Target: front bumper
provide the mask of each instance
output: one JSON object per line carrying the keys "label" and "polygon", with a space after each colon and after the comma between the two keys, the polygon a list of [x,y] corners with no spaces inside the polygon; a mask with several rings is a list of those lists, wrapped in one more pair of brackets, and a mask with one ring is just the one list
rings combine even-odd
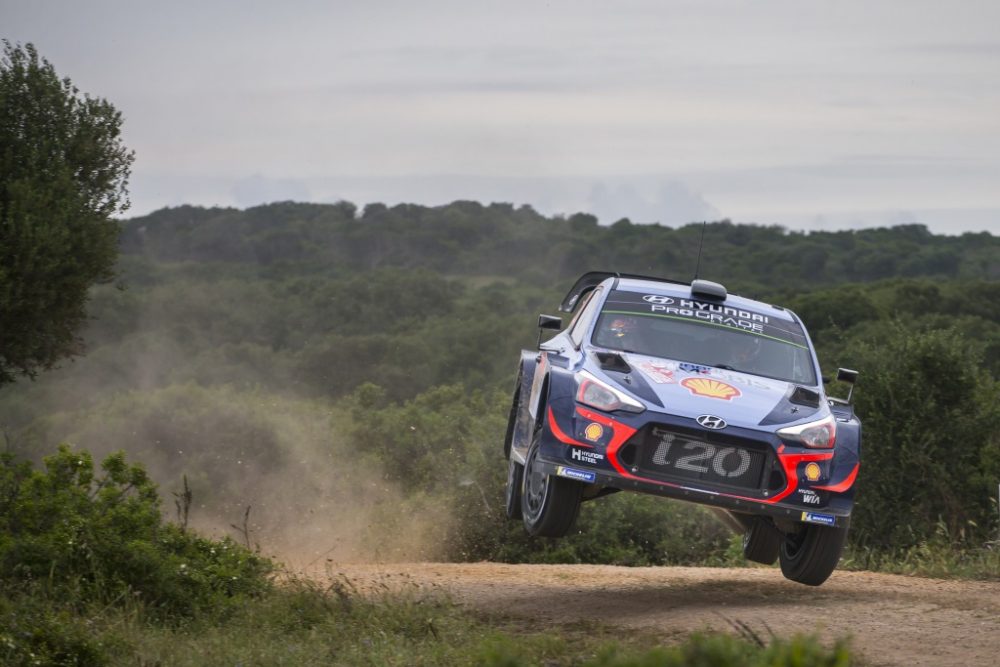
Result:
{"label": "front bumper", "polygon": [[[857,457],[849,451],[819,450],[788,446],[770,432],[731,428],[723,435],[703,429],[691,419],[650,411],[638,415],[608,414],[587,408],[571,400],[561,400],[546,408],[538,461],[548,473],[600,487],[634,491],[694,502],[740,513],[832,526],[846,526],[853,506],[853,485],[858,469]],[[642,464],[649,459],[648,431],[654,428],[675,431],[719,443],[719,447],[746,442],[747,449],[754,448],[755,466],[760,466],[755,483],[738,487],[719,477],[712,479],[675,470],[650,472],[650,466]],[[706,458],[700,455],[688,457],[696,461]],[[807,465],[810,471],[809,480],[805,473]]]}

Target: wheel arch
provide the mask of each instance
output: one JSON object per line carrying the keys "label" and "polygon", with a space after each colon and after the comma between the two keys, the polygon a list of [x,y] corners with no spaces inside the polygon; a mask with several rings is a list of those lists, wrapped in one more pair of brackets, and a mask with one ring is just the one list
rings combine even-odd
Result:
{"label": "wheel arch", "polygon": [[509,459],[513,454],[522,463],[529,444],[533,420],[536,413],[532,406],[533,392],[540,363],[540,354],[536,351],[522,350],[508,421],[507,436],[504,443],[504,456]]}

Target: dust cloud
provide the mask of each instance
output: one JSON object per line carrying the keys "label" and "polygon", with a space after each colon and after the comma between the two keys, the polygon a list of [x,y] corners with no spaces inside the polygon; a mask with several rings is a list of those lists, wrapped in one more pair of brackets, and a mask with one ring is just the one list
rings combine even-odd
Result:
{"label": "dust cloud", "polygon": [[430,499],[413,494],[408,497],[384,476],[380,463],[351,442],[352,415],[346,401],[296,395],[293,391],[260,387],[252,366],[232,359],[215,365],[207,358],[186,355],[178,341],[141,334],[117,346],[101,346],[76,362],[29,382],[6,387],[0,397],[0,421],[16,446],[14,452],[38,462],[62,441],[93,454],[96,463],[109,453],[123,449],[129,462],[141,462],[159,486],[163,512],[169,520],[180,521],[174,498],[183,492],[185,478],[192,494],[187,525],[208,536],[230,536],[293,568],[315,567],[327,562],[396,562],[442,558],[442,546],[453,519]]}
{"label": "dust cloud", "polygon": [[[257,426],[273,437],[273,457],[264,449],[223,454],[218,457],[224,473],[209,475],[210,480],[218,479],[217,492],[208,487],[200,494],[194,490],[190,526],[208,535],[228,535],[276,558],[293,570],[313,568],[328,562],[394,562],[437,559],[450,520],[432,512],[418,499],[406,498],[396,485],[386,480],[377,462],[352,448],[349,439],[342,434],[349,419],[314,404],[304,406],[272,397],[252,396]],[[205,443],[215,443],[209,422]],[[172,471],[176,485],[178,471]]]}

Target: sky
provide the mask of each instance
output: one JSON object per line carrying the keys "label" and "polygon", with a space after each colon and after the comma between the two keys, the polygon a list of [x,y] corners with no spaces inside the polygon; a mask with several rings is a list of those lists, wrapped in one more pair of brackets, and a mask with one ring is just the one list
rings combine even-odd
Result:
{"label": "sky", "polygon": [[707,219],[782,225],[795,230],[824,230],[921,223],[937,232],[1000,231],[1000,1],[854,0],[447,1],[199,2],[0,0],[0,39],[29,43],[84,92],[110,100],[124,115],[124,142],[137,153],[130,184],[132,216],[183,204],[247,207],[278,200],[442,204],[459,199],[527,204],[546,214],[594,213],[606,225],[623,217],[673,226]]}

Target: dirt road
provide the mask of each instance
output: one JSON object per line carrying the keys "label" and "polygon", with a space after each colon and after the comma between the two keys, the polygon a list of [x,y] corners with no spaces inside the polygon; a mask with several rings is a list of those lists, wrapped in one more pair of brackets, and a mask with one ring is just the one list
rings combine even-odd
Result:
{"label": "dirt road", "polygon": [[994,666],[1000,664],[1000,583],[947,581],[857,572],[837,572],[819,589],[786,582],[777,569],[649,568],[579,565],[533,565],[416,563],[373,565],[339,565],[334,568],[359,584],[405,580],[430,589],[439,587],[449,592],[457,602],[490,611],[535,619],[540,623],[554,627],[585,619],[627,629],[636,628],[663,633],[666,642],[701,628],[730,629],[729,619],[746,622],[763,636],[767,636],[765,625],[781,636],[798,631],[815,632],[827,639],[850,633],[855,648],[872,665]]}

